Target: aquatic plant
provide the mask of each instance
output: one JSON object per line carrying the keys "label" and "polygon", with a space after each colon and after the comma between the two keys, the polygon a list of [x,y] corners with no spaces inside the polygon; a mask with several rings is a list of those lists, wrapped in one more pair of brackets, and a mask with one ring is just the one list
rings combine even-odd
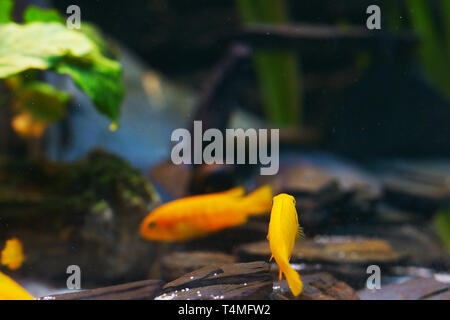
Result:
{"label": "aquatic plant", "polygon": [[48,70],[56,73],[70,76],[74,82],[93,102],[97,110],[112,120],[114,124],[119,120],[120,107],[124,94],[121,64],[112,58],[111,50],[98,31],[91,25],[84,23],[81,29],[70,29],[65,26],[62,16],[55,10],[45,10],[32,6],[27,7],[24,13],[23,24],[18,24],[13,21],[11,15],[13,4],[12,0],[0,0],[0,79],[3,79],[7,92],[7,98],[5,103],[12,107],[15,117],[12,122],[14,129],[24,137],[39,137],[50,123],[60,120],[65,116],[70,96],[66,93],[42,81],[39,70]]}
{"label": "aquatic plant", "polygon": [[[414,0],[408,2],[409,8],[408,12],[410,17],[412,26],[415,32],[419,35],[422,40],[421,44],[419,48],[419,53],[423,68],[426,73],[435,86],[450,99],[450,78],[448,75],[450,68],[450,52],[448,51],[450,44],[448,41],[450,36],[447,25],[446,35],[444,36],[439,33],[438,25],[435,20],[429,2],[422,0]],[[439,1],[442,17],[442,24],[448,24],[448,19],[450,19],[450,13],[448,0]]]}
{"label": "aquatic plant", "polygon": [[[302,92],[301,77],[299,73],[298,58],[296,54],[292,52],[280,50],[259,49],[254,52],[253,60],[260,85],[262,95],[264,99],[264,106],[266,115],[269,121],[272,125],[283,126],[292,126],[301,124],[302,110]],[[288,19],[285,1],[263,0],[243,0],[236,2],[240,14],[244,23],[286,23]]]}
{"label": "aquatic plant", "polygon": [[449,252],[450,252],[450,209],[443,209],[436,213],[436,214],[433,220],[433,224],[436,231],[441,240],[446,247]]}
{"label": "aquatic plant", "polygon": [[[387,10],[388,23],[392,29],[398,29],[410,27],[420,38],[420,43],[418,47],[418,55],[421,62],[422,69],[431,83],[445,96],[450,100],[450,78],[448,75],[450,68],[450,1],[446,0],[433,1],[421,0],[414,0],[406,1],[399,0],[386,2]],[[403,19],[402,11],[405,10],[407,19]]]}

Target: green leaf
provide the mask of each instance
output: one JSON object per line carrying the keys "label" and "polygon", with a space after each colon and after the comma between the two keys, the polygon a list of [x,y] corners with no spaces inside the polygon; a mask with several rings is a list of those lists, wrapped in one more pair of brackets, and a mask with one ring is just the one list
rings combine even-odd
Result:
{"label": "green leaf", "polygon": [[24,25],[11,23],[0,26],[0,78],[6,78],[30,69],[53,70],[57,72],[71,76],[74,81],[92,100],[99,111],[114,121],[117,121],[120,113],[120,107],[124,94],[121,65],[116,61],[104,57],[95,43],[82,33],[74,30],[70,30],[60,23],[47,23],[36,22]]}
{"label": "green leaf", "polygon": [[94,25],[90,23],[86,22],[85,22],[81,24],[81,29],[77,30],[79,31],[86,35],[90,40],[94,42],[102,54],[109,58],[114,58],[117,56],[116,52],[115,47],[112,47],[105,39],[104,41],[104,36],[100,30]]}
{"label": "green leaf", "polygon": [[12,20],[12,12],[14,5],[14,4],[13,0],[0,0],[0,24],[5,23],[11,22]]}
{"label": "green leaf", "polygon": [[408,2],[410,19],[415,32],[417,33],[421,40],[419,48],[419,52],[423,68],[428,77],[441,91],[446,97],[450,99],[450,77],[448,76],[449,64],[448,58],[446,55],[446,49],[443,42],[439,36],[438,27],[433,15],[429,2],[425,0],[412,0]]}
{"label": "green leaf", "polygon": [[92,64],[79,64],[75,61],[65,61],[57,65],[55,69],[58,73],[66,74],[70,76],[74,81],[92,100],[99,111],[114,121],[118,121],[120,110],[120,105],[124,95],[124,88],[122,82],[122,72],[120,63],[105,58],[96,53],[92,58],[95,62]]}
{"label": "green leaf", "polygon": [[41,121],[54,122],[62,119],[66,115],[67,105],[70,99],[70,95],[63,91],[59,90],[48,84],[41,82],[31,82],[16,92],[12,100],[12,104],[16,111],[22,112],[25,111],[31,114],[33,118]]}
{"label": "green leaf", "polygon": [[38,7],[31,5],[26,8],[24,15],[24,22],[26,23],[39,22],[53,22],[64,23],[64,19],[63,18],[57,10],[53,9],[42,9]]}
{"label": "green leaf", "polygon": [[59,23],[41,23],[37,22],[26,25],[19,25],[14,23],[10,23],[0,26],[0,78],[6,78],[29,69],[39,69],[43,70],[51,68],[58,62],[64,58],[70,56],[82,59],[90,53],[96,50],[95,45],[86,37],[80,33],[69,30]]}

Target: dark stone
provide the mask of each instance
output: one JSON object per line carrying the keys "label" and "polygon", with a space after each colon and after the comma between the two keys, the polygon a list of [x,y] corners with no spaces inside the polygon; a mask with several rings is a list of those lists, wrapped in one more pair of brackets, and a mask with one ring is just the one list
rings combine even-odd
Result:
{"label": "dark stone", "polygon": [[[292,252],[290,259],[291,263],[332,264],[350,264],[354,265],[369,264],[392,264],[400,262],[403,257],[398,253],[392,249],[388,242],[383,240],[358,237],[342,237],[324,236],[311,239],[307,239],[297,242]],[[271,255],[268,241],[261,242],[244,245],[237,248],[236,253],[242,260],[246,261],[256,259],[269,259]]]}
{"label": "dark stone", "polygon": [[[290,258],[291,265],[302,275],[320,272],[326,272],[347,283],[355,288],[359,288],[363,286],[367,279],[367,266],[374,264],[379,265],[387,275],[390,271],[390,267],[403,263],[407,257],[402,254],[400,254],[393,250],[388,242],[382,240],[357,237],[317,237],[312,240],[305,240],[297,242]],[[235,251],[241,261],[245,261],[269,259],[271,255],[268,240],[256,243],[240,246]],[[273,271],[274,275],[278,274],[278,268],[276,264],[273,264]]]}
{"label": "dark stone", "polygon": [[230,253],[236,247],[243,244],[262,240],[266,238],[268,230],[269,216],[257,216],[249,217],[249,220],[244,224],[231,228],[227,228],[210,234],[204,237],[186,242],[179,246],[186,250],[195,250],[216,251],[220,251]]}
{"label": "dark stone", "polygon": [[296,200],[300,223],[311,234],[325,233],[328,226],[337,222],[341,224],[354,223],[355,219],[364,220],[370,219],[381,194],[378,180],[356,166],[350,165],[331,156],[324,154],[317,155],[305,155],[304,157],[294,156],[281,157],[281,164],[279,173],[272,177],[258,177],[258,184],[264,184],[269,183],[273,188],[275,194],[286,193],[293,195]]}
{"label": "dark stone", "polygon": [[425,214],[429,216],[433,213],[446,202],[450,200],[450,187],[434,183],[430,183],[417,181],[407,178],[395,177],[391,177],[384,179],[384,195],[386,202],[390,203],[401,208]]}
{"label": "dark stone", "polygon": [[144,278],[153,259],[154,252],[147,242],[141,239],[139,233],[139,225],[152,206],[159,202],[159,198],[149,181],[136,169],[120,158],[102,151],[91,152],[86,158],[70,164],[47,162],[21,161],[17,160],[0,164],[0,240],[18,235],[23,244],[26,258],[24,266],[19,271],[20,275],[37,277],[41,279],[60,280],[67,278],[66,270],[69,265],[76,264],[82,269],[84,284],[116,283],[126,281],[134,281]]}
{"label": "dark stone", "polygon": [[381,286],[381,289],[366,289],[359,292],[358,293],[361,299],[368,300],[450,300],[450,284],[436,281],[434,278],[417,278],[400,284],[392,284]]}
{"label": "dark stone", "polygon": [[189,194],[189,184],[192,178],[192,167],[187,165],[175,165],[169,160],[160,163],[151,168],[149,175],[152,181],[162,188],[165,193],[174,198],[178,198],[185,197]]}

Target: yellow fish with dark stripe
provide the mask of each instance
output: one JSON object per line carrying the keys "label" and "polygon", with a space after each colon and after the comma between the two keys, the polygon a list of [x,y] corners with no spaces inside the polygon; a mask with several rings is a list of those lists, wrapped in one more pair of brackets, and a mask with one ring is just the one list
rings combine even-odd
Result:
{"label": "yellow fish with dark stripe", "polygon": [[269,212],[272,204],[272,189],[268,186],[264,186],[245,196],[244,197],[245,190],[241,187],[235,188],[224,192],[193,196],[176,200],[160,206],[151,212],[143,221],[140,228],[140,233],[142,237],[149,240],[166,241],[182,241],[197,238],[222,229],[237,226],[245,223],[250,215],[264,214]]}
{"label": "yellow fish with dark stripe", "polygon": [[274,258],[280,270],[279,277],[281,281],[283,273],[294,296],[298,296],[303,291],[303,284],[297,271],[293,269],[289,263],[289,260],[294,246],[296,237],[301,234],[301,229],[298,222],[298,217],[295,205],[295,198],[287,194],[281,194],[274,197],[269,226],[268,238],[272,255],[271,259]]}

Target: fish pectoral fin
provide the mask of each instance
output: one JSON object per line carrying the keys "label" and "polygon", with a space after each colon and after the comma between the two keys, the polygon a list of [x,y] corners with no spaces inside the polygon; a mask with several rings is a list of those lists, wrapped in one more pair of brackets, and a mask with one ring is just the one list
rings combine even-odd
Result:
{"label": "fish pectoral fin", "polygon": [[272,254],[269,260],[270,263],[273,259],[274,257]]}
{"label": "fish pectoral fin", "polygon": [[302,239],[306,238],[305,237],[305,233],[304,235],[303,229],[300,225],[297,230],[296,237]]}

